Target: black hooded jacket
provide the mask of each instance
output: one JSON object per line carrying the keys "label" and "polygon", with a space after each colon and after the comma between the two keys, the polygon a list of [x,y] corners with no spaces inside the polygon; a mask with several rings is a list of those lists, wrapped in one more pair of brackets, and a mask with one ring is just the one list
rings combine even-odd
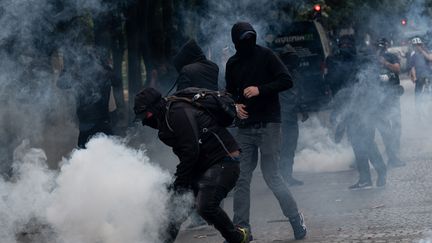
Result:
{"label": "black hooded jacket", "polygon": [[[246,120],[242,120],[240,124],[245,125],[260,122],[273,122],[280,123],[281,121],[279,96],[279,92],[289,89],[293,86],[292,79],[286,67],[278,57],[269,49],[255,44],[250,47],[245,48],[241,46],[241,37],[248,33],[256,33],[250,24],[241,22],[234,25],[232,29],[232,38],[237,50],[236,54],[229,59],[226,66],[226,90],[233,95],[237,103],[246,105],[246,110],[249,116]],[[243,96],[243,90],[250,86],[257,86],[259,90],[259,95],[255,97],[248,99]]]}
{"label": "black hooded jacket", "polygon": [[[207,112],[200,110],[191,104],[184,102],[173,102],[167,107],[166,101],[162,99],[161,104],[152,105],[158,110],[153,119],[157,119],[157,128],[159,131],[158,135],[161,141],[172,148],[174,152],[181,162],[177,165],[175,174],[176,178],[174,184],[175,187],[188,188],[192,186],[208,168],[219,162],[230,153],[239,150],[239,147],[232,135],[224,127],[220,127],[212,117]],[[203,132],[204,127],[208,129],[208,132]],[[218,135],[220,141],[212,132]]]}
{"label": "black hooded jacket", "polygon": [[185,88],[192,87],[204,88],[212,90],[218,90],[218,77],[219,69],[217,65],[211,61],[207,60],[202,50],[194,40],[189,40],[180,50],[173,60],[175,68],[178,70],[179,75],[176,81],[177,85],[177,91]]}

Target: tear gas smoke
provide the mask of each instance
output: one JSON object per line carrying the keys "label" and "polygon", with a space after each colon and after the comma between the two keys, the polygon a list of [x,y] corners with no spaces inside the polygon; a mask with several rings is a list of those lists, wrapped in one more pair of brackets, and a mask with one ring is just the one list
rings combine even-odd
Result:
{"label": "tear gas smoke", "polygon": [[39,149],[33,149],[28,147],[29,143],[26,139],[15,151],[14,155],[15,159],[14,167],[17,172],[14,179],[15,182],[7,182],[0,178],[0,238],[3,243],[16,243],[15,234],[26,230],[26,226],[32,218],[45,218],[45,210],[50,203],[51,199],[50,192],[54,186],[54,172],[49,170],[46,165],[46,157],[43,151]]}
{"label": "tear gas smoke", "polygon": [[305,122],[300,124],[298,147],[295,158],[294,170],[300,172],[330,172],[341,171],[349,169],[350,165],[353,161],[354,157],[352,149],[346,140],[345,140],[340,143],[335,143],[333,131],[328,127],[323,125],[319,119],[315,115]]}
{"label": "tear gas smoke", "polygon": [[[105,242],[145,242],[150,243],[159,242],[158,235],[159,230],[166,224],[166,214],[164,205],[170,196],[166,189],[170,179],[169,174],[158,167],[150,163],[148,157],[141,151],[128,148],[121,141],[103,136],[92,139],[87,145],[88,149],[73,151],[69,159],[64,159],[59,174],[49,171],[45,164],[46,156],[42,150],[29,148],[27,141],[15,150],[16,157],[15,166],[17,172],[13,182],[0,181],[0,210],[2,217],[0,217],[0,235],[2,242],[9,243],[15,242],[15,234],[28,231],[28,223],[34,218],[43,225],[48,225],[51,229],[51,239],[44,239],[44,242],[80,242],[84,243]],[[190,204],[190,197],[183,204],[186,209]]]}
{"label": "tear gas smoke", "polygon": [[70,159],[62,165],[60,173],[56,181],[57,186],[53,193],[53,201],[47,211],[47,221],[52,224],[60,239],[65,242],[153,242],[157,242],[159,229],[163,222],[165,212],[163,208],[168,197],[166,186],[170,180],[170,176],[158,167],[149,163],[149,159],[141,152],[127,148],[119,142],[105,137],[100,137],[91,140],[87,145],[87,150],[75,150],[72,154]]}

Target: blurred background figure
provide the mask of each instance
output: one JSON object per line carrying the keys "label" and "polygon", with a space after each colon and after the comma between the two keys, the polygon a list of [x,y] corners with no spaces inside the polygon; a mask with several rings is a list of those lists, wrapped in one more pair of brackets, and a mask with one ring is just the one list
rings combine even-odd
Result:
{"label": "blurred background figure", "polygon": [[[78,119],[79,133],[77,144],[79,148],[85,148],[85,145],[90,138],[98,133],[103,133],[107,135],[112,135],[111,119],[109,109],[109,104],[111,92],[111,77],[109,67],[106,62],[95,54],[94,49],[90,48],[84,50],[84,52],[79,58],[66,62],[64,71],[57,84],[60,88],[67,89],[72,89],[75,95],[76,103],[76,114]],[[85,70],[91,70],[91,72],[85,72]],[[88,67],[94,67],[91,69]]]}
{"label": "blurred background figure", "polygon": [[350,85],[354,82],[353,77],[357,68],[357,58],[356,44],[354,36],[350,35],[344,35],[339,38],[337,42],[338,50],[335,54],[330,56],[326,59],[327,71],[325,78],[327,84],[328,84],[333,96],[335,96],[338,91],[346,86]]}
{"label": "blurred background figure", "polygon": [[411,40],[413,50],[408,61],[408,66],[411,80],[415,83],[415,101],[417,109],[421,117],[423,116],[427,108],[427,104],[425,103],[432,93],[431,86],[432,68],[431,70],[432,55],[428,49],[424,44],[423,40],[419,37],[416,37]]}
{"label": "blurred background figure", "polygon": [[300,73],[296,69],[299,64],[299,58],[294,48],[288,44],[284,48],[283,52],[279,53],[279,56],[292,75],[294,87],[280,93],[281,111],[281,124],[282,136],[281,143],[280,166],[281,174],[289,186],[299,186],[304,184],[303,181],[298,180],[293,177],[293,169],[295,153],[297,148],[299,133],[298,115],[300,112],[303,116],[302,121],[307,120],[307,115],[301,102],[302,96],[302,86],[297,84],[302,82]]}
{"label": "blurred background figure", "polygon": [[377,72],[379,86],[377,87],[381,90],[382,94],[377,101],[377,103],[381,108],[380,112],[377,112],[376,116],[377,120],[377,128],[381,135],[385,146],[388,159],[387,163],[388,167],[398,167],[403,166],[406,164],[400,160],[399,156],[401,133],[401,117],[400,96],[403,94],[404,90],[400,83],[399,73],[401,69],[399,59],[396,55],[387,51],[390,43],[386,38],[381,38],[376,44]]}

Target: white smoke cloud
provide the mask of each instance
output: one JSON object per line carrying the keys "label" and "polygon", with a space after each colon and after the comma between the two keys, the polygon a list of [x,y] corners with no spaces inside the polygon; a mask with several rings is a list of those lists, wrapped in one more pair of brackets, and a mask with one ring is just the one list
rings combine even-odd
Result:
{"label": "white smoke cloud", "polygon": [[294,167],[294,171],[303,172],[332,172],[348,170],[354,158],[352,149],[346,140],[345,140],[340,143],[335,143],[333,137],[334,137],[333,132],[330,127],[324,126],[315,115],[304,123],[300,123],[299,132],[298,150],[296,153]]}
{"label": "white smoke cloud", "polygon": [[[48,231],[50,235],[43,242],[79,242],[84,243],[105,242],[109,243],[124,242],[141,242],[150,243],[159,242],[158,232],[166,223],[165,205],[170,195],[166,189],[171,177],[168,173],[149,162],[149,158],[141,151],[128,148],[119,140],[101,136],[93,139],[87,144],[87,149],[73,151],[69,159],[64,159],[60,172],[57,174],[46,167],[46,156],[42,150],[29,148],[27,142],[22,144],[15,152],[17,159],[15,163],[17,175],[13,182],[0,181],[0,237],[4,243],[15,243],[15,237],[23,232],[33,231],[34,236],[26,236],[33,239]],[[33,219],[36,223],[33,227],[29,226]]]}
{"label": "white smoke cloud", "polygon": [[26,230],[26,226],[32,218],[38,218],[43,219],[45,214],[45,210],[50,203],[50,192],[53,187],[54,181],[54,172],[49,170],[46,165],[46,157],[43,151],[39,149],[33,149],[28,147],[29,141],[24,141],[15,151],[15,162],[14,167],[17,172],[14,178],[14,182],[7,182],[0,178],[0,238],[3,243],[15,243],[15,234]]}

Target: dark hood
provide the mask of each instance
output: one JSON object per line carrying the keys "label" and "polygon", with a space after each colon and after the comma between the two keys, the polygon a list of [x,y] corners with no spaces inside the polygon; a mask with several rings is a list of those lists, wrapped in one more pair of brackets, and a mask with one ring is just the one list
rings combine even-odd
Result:
{"label": "dark hood", "polygon": [[178,53],[174,56],[173,61],[175,67],[178,73],[185,66],[202,60],[206,60],[204,53],[195,40],[192,39],[185,43],[180,49]]}
{"label": "dark hood", "polygon": [[253,28],[252,25],[246,22],[239,22],[235,24],[234,24],[232,28],[231,33],[232,40],[234,44],[238,54],[241,56],[248,56],[252,54],[256,44],[256,32]]}
{"label": "dark hood", "polygon": [[231,34],[232,40],[234,44],[238,44],[242,38],[249,34],[254,34],[256,37],[256,32],[252,26],[252,25],[246,22],[238,22],[232,26]]}

